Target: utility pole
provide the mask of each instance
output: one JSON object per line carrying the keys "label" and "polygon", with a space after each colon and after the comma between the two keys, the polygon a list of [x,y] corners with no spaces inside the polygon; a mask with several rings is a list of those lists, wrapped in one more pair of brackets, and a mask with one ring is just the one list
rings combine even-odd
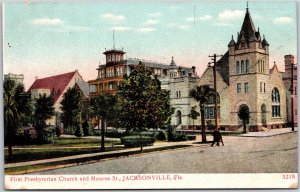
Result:
{"label": "utility pole", "polygon": [[214,93],[215,99],[215,125],[216,129],[219,129],[218,118],[218,96],[216,82],[216,62],[217,64],[216,59],[217,57],[221,57],[223,55],[219,55],[213,54],[215,55],[209,56],[213,62],[213,68],[214,84],[214,89],[215,95]]}
{"label": "utility pole", "polygon": [[291,120],[292,118],[291,127],[292,131],[294,131],[294,82],[293,84],[294,80],[294,65],[295,64],[291,63],[291,85],[290,89],[291,97],[291,118],[292,116]]}

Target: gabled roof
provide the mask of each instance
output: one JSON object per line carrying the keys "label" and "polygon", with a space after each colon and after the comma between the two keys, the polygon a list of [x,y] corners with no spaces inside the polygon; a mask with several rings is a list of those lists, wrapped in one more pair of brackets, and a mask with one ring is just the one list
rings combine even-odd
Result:
{"label": "gabled roof", "polygon": [[79,88],[87,99],[89,96],[89,84],[83,81],[77,81],[76,84],[77,84]]}
{"label": "gabled roof", "polygon": [[54,102],[56,102],[59,97],[63,94],[63,92],[69,83],[70,81],[77,72],[77,70],[75,71],[63,74],[52,76],[40,79],[36,79],[34,83],[31,86],[28,91],[29,92],[34,89],[49,89],[52,96],[53,96]]}

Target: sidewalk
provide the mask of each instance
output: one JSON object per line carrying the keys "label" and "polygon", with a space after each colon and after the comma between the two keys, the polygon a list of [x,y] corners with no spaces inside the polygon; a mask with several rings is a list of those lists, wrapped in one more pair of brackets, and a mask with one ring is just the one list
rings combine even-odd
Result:
{"label": "sidewalk", "polygon": [[[134,154],[138,154],[140,153],[140,149],[139,147],[137,148],[130,148],[114,151],[101,152],[97,153],[85,154],[69,156],[56,158],[40,160],[31,161],[5,164],[4,167],[5,169],[8,168],[25,167],[23,166],[37,165],[53,163],[64,163],[68,164],[77,163],[83,163],[87,161],[98,160],[108,158],[124,156]],[[170,149],[180,146],[180,148],[188,147],[192,146],[195,141],[186,141],[184,142],[180,142],[156,143],[155,142],[153,146],[144,146],[143,148],[143,152],[149,152],[157,150],[161,150]]]}
{"label": "sidewalk", "polygon": [[[102,152],[87,154],[76,155],[57,158],[40,160],[24,162],[5,164],[3,168],[12,168],[28,166],[32,165],[53,164],[53,165],[58,164],[63,164],[67,165],[76,163],[76,164],[103,159],[123,156],[136,154],[140,154],[140,148],[127,148],[122,150]],[[147,146],[143,147],[143,153],[162,150],[178,148],[190,147],[195,145],[200,139],[201,135],[197,135],[196,141],[195,140],[191,141],[179,142],[158,142],[151,146]],[[265,131],[257,132],[249,132],[245,134],[238,135],[237,137],[268,137],[283,134],[292,133],[291,128],[282,128],[278,129],[273,129]],[[297,132],[297,127],[295,127],[295,132]]]}
{"label": "sidewalk", "polygon": [[[264,131],[256,132],[247,132],[246,134],[242,134],[239,136],[244,137],[268,137],[278,135],[284,134],[291,133],[293,132],[291,129],[292,128],[280,128],[276,129],[273,129]],[[297,127],[295,127],[295,131],[294,131],[295,132],[297,132]]]}

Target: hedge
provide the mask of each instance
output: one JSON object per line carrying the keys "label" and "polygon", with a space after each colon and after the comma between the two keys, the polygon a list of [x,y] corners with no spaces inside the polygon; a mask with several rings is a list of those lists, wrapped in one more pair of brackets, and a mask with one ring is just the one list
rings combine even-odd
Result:
{"label": "hedge", "polygon": [[[141,145],[141,140],[140,136],[125,136],[127,137],[122,137],[121,139],[121,143],[125,145],[124,146],[125,148],[138,147]],[[155,141],[156,140],[152,137],[142,136],[142,140],[143,146],[149,146],[153,145],[153,144]]]}

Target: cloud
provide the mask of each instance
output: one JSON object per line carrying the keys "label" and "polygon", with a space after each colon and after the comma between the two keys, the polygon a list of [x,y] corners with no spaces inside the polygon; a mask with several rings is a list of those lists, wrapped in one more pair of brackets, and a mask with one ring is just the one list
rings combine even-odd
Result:
{"label": "cloud", "polygon": [[156,31],[156,28],[146,27],[145,28],[141,28],[137,30],[140,32],[152,32]]}
{"label": "cloud", "polygon": [[292,23],[293,19],[290,17],[277,17],[279,18],[275,18],[273,21],[274,24],[288,24]]}
{"label": "cloud", "polygon": [[111,28],[114,29],[116,31],[129,31],[132,29],[130,27],[122,26],[118,26]]}
{"label": "cloud", "polygon": [[188,25],[181,25],[174,23],[170,23],[166,25],[168,26],[166,27],[180,29],[181,30],[185,30],[185,31],[190,29],[190,26]]}
{"label": "cloud", "polygon": [[196,18],[192,17],[187,17],[186,20],[189,21],[193,22],[194,20],[197,21],[204,21],[212,19],[212,16],[210,15],[203,15],[205,16],[194,17]]}
{"label": "cloud", "polygon": [[226,10],[218,14],[219,19],[224,20],[232,20],[241,18],[244,14],[244,11],[240,10]]}
{"label": "cloud", "polygon": [[68,25],[61,25],[63,26],[49,29],[46,30],[53,32],[62,32],[60,33],[69,32],[85,32],[90,31],[90,28],[85,26]]}
{"label": "cloud", "polygon": [[146,21],[145,24],[148,25],[154,25],[159,23],[161,21],[154,19],[150,19]]}
{"label": "cloud", "polygon": [[38,18],[40,19],[35,19],[33,20],[33,24],[38,25],[58,25],[63,24],[63,21],[61,19],[57,18],[52,19],[46,18]]}
{"label": "cloud", "polygon": [[123,15],[115,15],[111,13],[107,13],[102,15],[101,14],[101,18],[103,18],[109,20],[118,21],[125,20],[125,16]]}
{"label": "cloud", "polygon": [[182,30],[189,30],[190,28],[190,26],[186,25],[179,25],[178,28]]}
{"label": "cloud", "polygon": [[148,16],[151,17],[160,17],[162,14],[158,12],[156,13],[148,13]]}

